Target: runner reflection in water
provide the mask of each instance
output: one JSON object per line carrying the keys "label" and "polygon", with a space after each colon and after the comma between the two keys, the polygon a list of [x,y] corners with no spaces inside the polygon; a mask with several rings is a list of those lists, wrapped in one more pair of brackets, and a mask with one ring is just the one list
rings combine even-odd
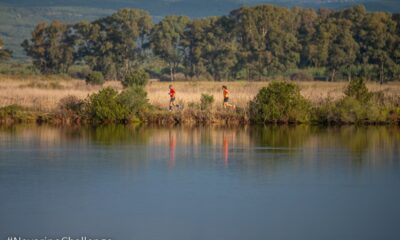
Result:
{"label": "runner reflection in water", "polygon": [[224,166],[227,167],[228,167],[229,163],[229,143],[228,138],[224,133],[223,136],[223,152]]}
{"label": "runner reflection in water", "polygon": [[175,166],[175,158],[176,140],[176,134],[171,131],[169,131],[169,156],[168,167],[169,169],[173,169]]}

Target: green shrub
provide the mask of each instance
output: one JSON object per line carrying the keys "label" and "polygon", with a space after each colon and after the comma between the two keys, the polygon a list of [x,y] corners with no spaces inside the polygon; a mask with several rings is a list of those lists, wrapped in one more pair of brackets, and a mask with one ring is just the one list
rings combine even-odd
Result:
{"label": "green shrub", "polygon": [[370,100],[372,95],[367,88],[363,79],[359,78],[357,79],[353,79],[349,84],[344,92],[346,96],[355,98],[355,99],[360,101],[364,103],[369,101]]}
{"label": "green shrub", "polygon": [[15,122],[31,122],[35,120],[35,118],[32,114],[27,111],[22,107],[18,105],[12,104],[14,105],[9,105],[4,107],[0,107],[0,122],[8,122],[6,121]]}
{"label": "green shrub", "polygon": [[87,75],[86,78],[86,83],[92,85],[100,85],[104,84],[105,80],[103,74],[101,72],[95,71],[93,71]]}
{"label": "green shrub", "polygon": [[364,106],[360,101],[355,98],[351,97],[345,97],[337,103],[335,111],[338,119],[342,122],[347,123],[358,123],[363,122],[366,118],[366,110]]}
{"label": "green shrub", "polygon": [[305,98],[301,96],[299,87],[293,83],[281,82],[273,82],[267,87],[262,88],[254,99],[250,102],[249,109],[249,116],[251,121],[261,123],[284,123],[305,122],[309,121],[310,114],[309,103]]}
{"label": "green shrub", "polygon": [[122,82],[122,83],[124,87],[137,86],[144,86],[147,84],[149,76],[147,72],[145,70],[141,69],[131,70],[128,74],[127,73]]}
{"label": "green shrub", "polygon": [[322,103],[315,107],[312,112],[312,117],[313,121],[326,124],[333,123],[359,124],[382,123],[394,120],[389,120],[391,112],[384,107],[372,101],[362,102],[353,97],[346,96],[342,99],[336,102],[328,101]]}
{"label": "green shrub", "polygon": [[101,90],[97,93],[95,93],[89,96],[86,109],[90,119],[94,122],[106,123],[113,122],[119,122],[126,121],[128,117],[129,113],[129,109],[125,106],[120,103],[119,100],[118,92],[113,89],[108,87]]}
{"label": "green shrub", "polygon": [[336,111],[336,106],[337,102],[335,102],[331,99],[329,98],[324,101],[319,103],[312,108],[311,114],[311,118],[313,122],[325,124],[338,123],[339,121]]}
{"label": "green shrub", "polygon": [[11,117],[16,117],[19,113],[23,111],[23,108],[21,106],[17,105],[7,105],[9,106],[1,107],[0,110],[0,118]]}
{"label": "green shrub", "polygon": [[62,111],[64,111],[76,113],[82,113],[83,111],[84,103],[86,103],[82,100],[76,97],[77,96],[69,95],[71,96],[67,96],[61,99],[58,105],[59,109]]}
{"label": "green shrub", "polygon": [[133,86],[126,89],[118,96],[118,102],[123,106],[128,109],[129,113],[132,115],[136,115],[140,112],[146,109],[149,105],[146,91],[141,87],[137,86]]}
{"label": "green shrub", "polygon": [[201,110],[209,110],[211,109],[214,102],[214,96],[208,94],[204,94],[204,92],[201,96],[200,102],[200,106]]}

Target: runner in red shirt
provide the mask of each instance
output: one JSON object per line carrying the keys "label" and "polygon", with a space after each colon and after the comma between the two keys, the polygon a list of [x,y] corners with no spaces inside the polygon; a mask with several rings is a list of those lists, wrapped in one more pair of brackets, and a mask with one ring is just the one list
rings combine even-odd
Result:
{"label": "runner in red shirt", "polygon": [[169,107],[169,111],[172,111],[172,108],[175,107],[176,107],[175,102],[175,94],[176,92],[173,86],[174,85],[169,85],[169,90],[170,100]]}

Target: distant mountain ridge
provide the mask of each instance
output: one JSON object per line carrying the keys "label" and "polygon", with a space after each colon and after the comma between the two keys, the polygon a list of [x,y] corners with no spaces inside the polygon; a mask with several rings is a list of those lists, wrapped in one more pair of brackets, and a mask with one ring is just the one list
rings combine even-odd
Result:
{"label": "distant mountain ridge", "polygon": [[193,18],[209,16],[215,16],[226,15],[232,10],[241,6],[250,6],[260,4],[273,4],[288,7],[292,7],[297,6],[311,8],[331,8],[338,9],[352,6],[358,4],[364,4],[369,11],[381,11],[400,12],[400,0],[385,0],[381,1],[375,0],[269,0],[33,0],[0,0],[0,37],[4,39],[6,45],[13,50],[15,58],[25,58],[20,45],[24,39],[29,38],[30,33],[36,24],[41,21],[51,21],[57,19],[66,22],[77,22],[81,20],[93,20],[111,14],[121,8],[140,8],[149,11],[156,21],[167,15],[186,15]]}
{"label": "distant mountain ridge", "polygon": [[400,0],[83,0],[30,0],[0,0],[0,6],[17,7],[84,7],[110,9],[117,9],[127,7],[133,7],[146,9],[154,15],[183,14],[193,17],[197,17],[224,14],[235,8],[245,5],[251,5],[267,3],[276,4],[282,6],[300,6],[316,8],[321,8],[325,7],[334,8],[341,8],[356,4],[364,4],[368,10],[389,11],[400,12]]}

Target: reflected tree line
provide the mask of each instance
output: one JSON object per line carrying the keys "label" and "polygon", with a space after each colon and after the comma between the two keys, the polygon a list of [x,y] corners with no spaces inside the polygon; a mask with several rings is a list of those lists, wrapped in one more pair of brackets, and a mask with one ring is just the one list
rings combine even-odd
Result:
{"label": "reflected tree line", "polygon": [[378,165],[383,160],[382,153],[386,156],[385,160],[398,164],[398,160],[400,141],[400,131],[399,127],[375,126],[346,126],[329,128],[303,125],[295,126],[285,126],[251,127],[243,129],[208,127],[188,127],[152,128],[145,126],[108,125],[94,128],[76,127],[55,128],[46,126],[38,126],[15,125],[7,127],[3,125],[0,129],[0,139],[4,141],[19,137],[21,142],[37,142],[38,147],[42,146],[46,148],[56,147],[67,141],[76,142],[80,144],[95,145],[106,149],[116,146],[144,146],[150,148],[159,147],[167,151],[160,151],[160,156],[168,159],[168,166],[172,168],[177,164],[177,149],[183,149],[190,148],[194,149],[193,156],[200,157],[204,154],[199,146],[209,146],[220,155],[214,157],[220,158],[224,166],[228,167],[230,159],[238,153],[248,154],[251,161],[252,152],[265,148],[269,154],[287,153],[295,156],[301,154],[305,157],[323,148],[330,148],[339,150],[344,149],[348,151],[352,157],[353,163],[360,166],[367,164]]}

